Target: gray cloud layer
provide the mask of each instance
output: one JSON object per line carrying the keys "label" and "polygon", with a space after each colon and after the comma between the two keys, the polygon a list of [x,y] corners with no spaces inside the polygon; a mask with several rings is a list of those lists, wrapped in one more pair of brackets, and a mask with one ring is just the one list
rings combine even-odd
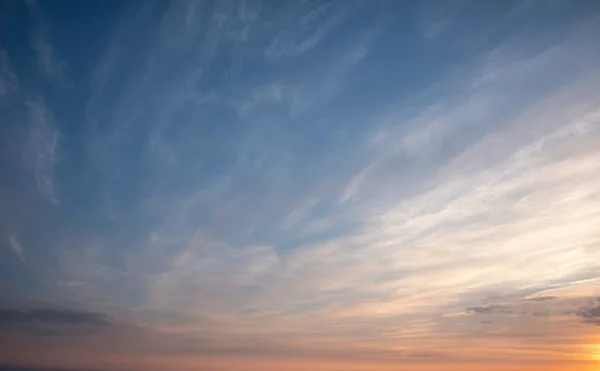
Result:
{"label": "gray cloud layer", "polygon": [[11,309],[0,309],[0,324],[15,324],[22,323],[43,322],[74,325],[90,325],[107,326],[111,325],[109,318],[105,315],[99,313],[75,311],[70,310],[52,309],[46,309],[17,310]]}

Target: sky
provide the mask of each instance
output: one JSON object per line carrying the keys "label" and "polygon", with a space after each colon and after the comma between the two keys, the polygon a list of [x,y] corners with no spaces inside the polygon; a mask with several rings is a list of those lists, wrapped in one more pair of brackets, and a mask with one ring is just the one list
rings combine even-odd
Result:
{"label": "sky", "polygon": [[370,371],[594,371],[600,369],[600,19],[600,2],[593,0],[469,1],[465,0],[215,1],[0,1],[0,371],[159,371]]}

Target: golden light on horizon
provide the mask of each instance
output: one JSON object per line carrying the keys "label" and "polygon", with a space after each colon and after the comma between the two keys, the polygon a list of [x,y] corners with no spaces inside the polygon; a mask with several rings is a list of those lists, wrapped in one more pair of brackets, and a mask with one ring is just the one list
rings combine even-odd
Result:
{"label": "golden light on horizon", "polygon": [[592,359],[596,361],[600,361],[600,344],[595,344],[594,347],[594,352],[592,352]]}
{"label": "golden light on horizon", "polygon": [[584,348],[585,352],[588,356],[590,360],[595,361],[599,361],[600,363],[600,343],[597,343],[593,344],[586,344]]}

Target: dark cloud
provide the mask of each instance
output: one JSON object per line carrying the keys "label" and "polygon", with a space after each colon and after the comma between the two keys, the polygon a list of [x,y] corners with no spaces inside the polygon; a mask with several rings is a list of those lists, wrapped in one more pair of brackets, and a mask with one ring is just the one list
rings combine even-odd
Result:
{"label": "dark cloud", "polygon": [[557,297],[555,296],[543,296],[541,297],[532,298],[528,299],[524,299],[523,301],[528,302],[540,302],[549,301],[557,299]]}
{"label": "dark cloud", "polygon": [[585,308],[577,312],[576,311],[576,315],[582,318],[584,323],[600,326],[600,306],[596,306],[596,307],[589,308]]}
{"label": "dark cloud", "polygon": [[[4,364],[0,364],[0,371],[73,371],[73,369],[67,369],[50,367],[36,366],[14,365]],[[86,369],[77,369],[83,371],[91,371]],[[97,369],[94,371],[98,371]]]}
{"label": "dark cloud", "polygon": [[98,313],[77,311],[72,310],[50,309],[36,309],[26,310],[0,309],[0,324],[14,324],[40,322],[79,325],[111,326],[111,323],[108,316]]}
{"label": "dark cloud", "polygon": [[7,365],[0,365],[0,371],[67,371],[63,369],[50,368],[44,367],[29,366]]}
{"label": "dark cloud", "polygon": [[591,297],[563,300],[553,296],[545,296],[529,299],[525,299],[505,305],[487,305],[468,307],[466,313],[477,315],[488,315],[499,314],[525,316],[541,317],[562,316],[567,315],[581,317],[583,323],[600,326],[600,305],[598,305],[600,298],[596,297]]}
{"label": "dark cloud", "polygon": [[508,313],[512,313],[512,311],[508,308],[504,306],[498,305],[491,305],[487,306],[476,306],[467,308],[467,313],[480,314],[489,314],[502,313],[506,314]]}

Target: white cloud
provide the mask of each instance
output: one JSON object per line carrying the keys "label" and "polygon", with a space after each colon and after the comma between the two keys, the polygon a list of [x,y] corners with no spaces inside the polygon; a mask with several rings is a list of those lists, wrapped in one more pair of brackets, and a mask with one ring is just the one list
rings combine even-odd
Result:
{"label": "white cloud", "polygon": [[[402,341],[407,349],[437,349],[450,352],[456,346],[439,339],[433,341],[439,326],[438,318],[447,311],[463,310],[492,291],[513,295],[541,287],[576,282],[582,274],[598,273],[600,256],[595,246],[600,242],[600,192],[600,153],[596,144],[600,137],[600,112],[595,108],[600,97],[593,89],[599,82],[598,75],[587,73],[584,80],[572,80],[570,85],[536,100],[518,115],[503,116],[497,126],[469,142],[449,160],[436,167],[412,195],[390,192],[370,193],[343,209],[361,226],[323,241],[306,243],[294,250],[277,251],[275,247],[235,247],[200,233],[188,242],[186,248],[173,256],[170,264],[149,288],[151,305],[173,310],[181,309],[195,318],[177,331],[189,331],[197,323],[210,323],[217,337],[236,327],[254,335],[292,332],[294,337],[318,341],[339,336],[348,341],[390,349],[394,341]],[[419,151],[396,150],[391,140],[377,143],[386,146],[384,160],[349,184],[342,199],[365,194],[365,188],[357,186],[369,177],[369,187],[377,187],[382,175],[396,161]],[[460,134],[464,117],[474,117],[471,99],[459,99],[446,116],[444,110],[434,113],[440,120],[447,116],[451,124],[445,129],[441,143]],[[293,225],[304,219],[315,204],[309,200],[289,215],[282,225]],[[403,181],[401,177],[386,177],[389,189]]]}
{"label": "white cloud", "polygon": [[17,238],[17,237],[13,235],[9,237],[9,244],[12,250],[19,258],[22,262],[25,262],[25,255],[24,248]]}
{"label": "white cloud", "polygon": [[289,57],[308,52],[319,44],[343,19],[346,14],[346,9],[338,9],[335,3],[329,3],[314,7],[309,3],[306,9],[292,7],[284,19],[286,23],[281,32],[275,35],[269,46],[267,47],[266,54],[268,58]]}
{"label": "white cloud", "polygon": [[234,106],[239,116],[243,118],[262,105],[274,104],[282,101],[284,94],[284,87],[279,84],[272,83],[268,85],[259,87],[251,90],[248,97],[240,103],[234,103]]}
{"label": "white cloud", "polygon": [[304,82],[297,86],[292,88],[291,99],[290,113],[292,117],[297,117],[307,112],[320,105],[326,104],[338,95],[349,75],[367,54],[378,32],[378,26],[365,32],[358,37],[358,41],[347,49],[330,67],[324,76],[319,76],[315,79]]}
{"label": "white cloud", "polygon": [[[545,105],[562,104],[570,111],[592,107],[597,102],[590,79],[595,80],[599,77],[593,71],[591,60],[595,60],[600,50],[589,47],[589,35],[592,31],[585,27],[579,27],[561,36],[557,43],[535,48],[525,48],[523,44],[537,45],[536,40],[525,43],[522,38],[510,39],[483,55],[479,64],[469,70],[456,72],[443,81],[419,93],[407,101],[390,104],[380,117],[376,118],[373,133],[362,150],[367,158],[366,165],[351,178],[341,195],[340,200],[348,200],[365,186],[378,187],[377,183],[368,186],[369,181],[378,179],[384,172],[397,174],[394,178],[409,177],[411,181],[430,170],[434,163],[449,157],[469,157],[473,163],[491,161],[498,156],[508,154],[518,146],[523,145],[544,130],[551,130],[554,125],[564,125],[565,121],[557,120],[545,112],[529,111],[525,103]],[[473,157],[469,148],[462,154],[454,152],[466,146],[478,146],[489,147],[482,157]],[[520,134],[511,141],[492,143],[497,136],[512,135],[514,128],[504,128],[511,125],[519,125]],[[405,164],[418,164],[417,171],[409,174],[401,171]],[[554,114],[566,118],[572,113],[553,110]],[[573,55],[582,55],[581,59],[573,62]],[[532,117],[516,119],[519,115]]]}
{"label": "white cloud", "polygon": [[319,199],[313,197],[304,202],[298,207],[291,212],[284,218],[282,222],[282,226],[284,229],[288,229],[292,228],[303,221],[305,221],[318,203]]}

